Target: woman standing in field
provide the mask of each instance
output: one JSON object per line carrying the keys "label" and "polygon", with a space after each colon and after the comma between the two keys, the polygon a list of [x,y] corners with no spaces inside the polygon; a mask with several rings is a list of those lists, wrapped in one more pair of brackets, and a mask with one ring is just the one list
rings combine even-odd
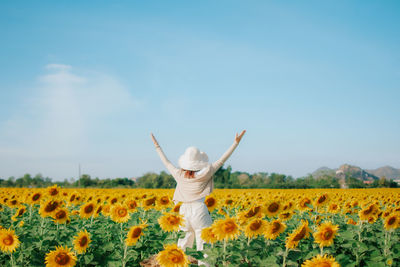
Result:
{"label": "woman standing in field", "polygon": [[234,142],[228,150],[224,153],[220,159],[211,164],[208,161],[208,157],[206,153],[200,151],[195,147],[188,147],[183,155],[180,156],[178,163],[180,168],[175,167],[166,157],[152,133],[151,136],[157,151],[162,161],[177,183],[173,198],[173,202],[183,202],[180,208],[180,212],[185,220],[185,225],[181,228],[185,233],[185,237],[178,240],[178,246],[185,251],[186,247],[192,247],[195,238],[197,250],[203,250],[204,241],[201,237],[201,232],[203,228],[211,226],[212,219],[205,204],[205,197],[211,193],[213,189],[213,181],[212,176],[224,163],[230,156],[238,145],[246,130],[243,130],[240,135],[236,134]]}

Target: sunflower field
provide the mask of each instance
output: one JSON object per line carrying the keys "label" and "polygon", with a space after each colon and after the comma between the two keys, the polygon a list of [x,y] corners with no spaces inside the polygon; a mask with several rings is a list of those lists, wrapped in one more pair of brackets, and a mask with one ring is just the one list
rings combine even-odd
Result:
{"label": "sunflower field", "polygon": [[297,266],[305,267],[318,266],[400,266],[400,189],[310,189],[304,190],[252,189],[225,189],[215,190],[206,198],[205,202],[213,219],[213,225],[202,230],[202,237],[206,242],[204,251],[198,251],[194,248],[183,251],[176,245],[178,239],[185,234],[179,229],[185,222],[179,213],[180,203],[172,203],[173,189],[67,189],[54,186],[42,189],[20,188],[0,188],[0,266],[139,266],[147,259],[154,257],[160,266],[197,266],[196,261],[200,260],[212,266]]}

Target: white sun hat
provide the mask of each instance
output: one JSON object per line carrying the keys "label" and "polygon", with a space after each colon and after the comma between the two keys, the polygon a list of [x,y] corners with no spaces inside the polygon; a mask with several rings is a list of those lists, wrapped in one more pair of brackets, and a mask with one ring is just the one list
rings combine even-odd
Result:
{"label": "white sun hat", "polygon": [[196,171],[200,170],[210,164],[208,162],[208,157],[206,153],[201,151],[200,152],[198,148],[191,146],[193,147],[188,147],[185,151],[183,155],[181,155],[178,161],[179,166],[183,169],[187,170]]}

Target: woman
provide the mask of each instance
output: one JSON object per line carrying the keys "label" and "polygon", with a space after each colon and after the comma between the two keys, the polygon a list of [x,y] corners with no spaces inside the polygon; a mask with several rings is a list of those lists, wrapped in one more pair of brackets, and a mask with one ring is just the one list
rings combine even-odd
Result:
{"label": "woman", "polygon": [[173,202],[183,202],[180,208],[180,214],[182,214],[185,220],[185,226],[181,228],[185,233],[185,237],[178,240],[178,246],[185,251],[186,247],[192,247],[195,238],[197,250],[203,250],[204,241],[201,238],[201,232],[203,228],[208,227],[212,224],[212,220],[205,203],[205,197],[211,193],[213,189],[213,181],[212,176],[224,163],[230,156],[238,145],[246,130],[243,130],[240,135],[236,134],[234,142],[228,150],[224,153],[220,159],[211,164],[208,161],[208,157],[206,153],[200,151],[195,147],[188,147],[183,155],[179,159],[178,163],[181,168],[176,168],[166,157],[152,133],[151,136],[157,151],[163,163],[175,179],[177,183],[173,198]]}

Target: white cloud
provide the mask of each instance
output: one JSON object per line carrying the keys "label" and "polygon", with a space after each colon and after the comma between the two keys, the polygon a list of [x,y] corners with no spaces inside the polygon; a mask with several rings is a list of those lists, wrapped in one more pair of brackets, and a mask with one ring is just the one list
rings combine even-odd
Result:
{"label": "white cloud", "polygon": [[[50,64],[46,66],[46,73],[38,78],[38,84],[28,91],[30,95],[21,100],[21,108],[11,117],[0,126],[0,159],[4,165],[0,169],[0,177],[5,177],[13,175],[20,175],[24,172],[36,173],[40,172],[53,177],[67,177],[73,175],[62,170],[57,171],[57,163],[64,168],[66,164],[75,164],[92,147],[91,142],[93,135],[101,131],[104,126],[103,118],[118,119],[134,113],[141,107],[142,103],[134,98],[129,90],[114,77],[99,72],[77,70],[68,65],[58,64]],[[51,169],[53,173],[45,172]]]}

